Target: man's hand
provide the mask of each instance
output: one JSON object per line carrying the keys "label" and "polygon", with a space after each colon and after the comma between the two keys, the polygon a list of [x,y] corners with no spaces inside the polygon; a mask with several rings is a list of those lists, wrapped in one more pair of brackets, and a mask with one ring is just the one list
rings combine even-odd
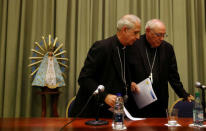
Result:
{"label": "man's hand", "polygon": [[117,96],[116,95],[108,94],[105,99],[105,101],[104,99],[105,103],[112,107],[114,107]]}
{"label": "man's hand", "polygon": [[194,100],[194,97],[191,95],[190,94],[187,98],[187,101],[192,102],[190,101]]}
{"label": "man's hand", "polygon": [[136,83],[134,82],[132,82],[131,85],[131,91],[134,92],[139,93],[140,91],[140,90]]}

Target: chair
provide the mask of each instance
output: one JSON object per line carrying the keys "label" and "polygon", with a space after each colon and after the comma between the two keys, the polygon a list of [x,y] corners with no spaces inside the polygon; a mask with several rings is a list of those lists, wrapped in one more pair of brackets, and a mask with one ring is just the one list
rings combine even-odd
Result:
{"label": "chair", "polygon": [[170,111],[174,108],[178,109],[178,117],[193,117],[193,109],[194,101],[190,102],[187,101],[182,98],[179,98],[179,99],[175,101],[172,105],[170,109]]}
{"label": "chair", "polygon": [[72,107],[73,107],[76,96],[75,96],[71,98],[68,103],[66,109],[66,118],[67,118],[72,114],[70,114]]}

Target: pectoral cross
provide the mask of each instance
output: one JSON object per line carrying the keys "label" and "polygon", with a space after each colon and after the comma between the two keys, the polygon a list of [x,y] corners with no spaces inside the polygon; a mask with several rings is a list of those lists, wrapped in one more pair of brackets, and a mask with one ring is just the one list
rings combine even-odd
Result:
{"label": "pectoral cross", "polygon": [[153,82],[153,78],[152,71],[149,76],[149,78],[151,81],[152,84]]}

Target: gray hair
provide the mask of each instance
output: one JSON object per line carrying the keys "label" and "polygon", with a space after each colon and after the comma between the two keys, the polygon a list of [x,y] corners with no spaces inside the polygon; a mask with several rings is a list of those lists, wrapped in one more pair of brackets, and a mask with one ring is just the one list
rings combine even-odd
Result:
{"label": "gray hair", "polygon": [[125,26],[129,29],[133,28],[135,23],[138,22],[140,23],[141,22],[140,18],[135,15],[131,14],[127,14],[129,15],[126,15],[121,18],[117,21],[117,31],[120,31],[122,28],[123,27]]}
{"label": "gray hair", "polygon": [[153,20],[149,20],[146,24],[145,26],[145,30],[149,28],[152,29],[154,29],[158,23],[163,23],[164,24],[161,20],[157,19],[151,19]]}

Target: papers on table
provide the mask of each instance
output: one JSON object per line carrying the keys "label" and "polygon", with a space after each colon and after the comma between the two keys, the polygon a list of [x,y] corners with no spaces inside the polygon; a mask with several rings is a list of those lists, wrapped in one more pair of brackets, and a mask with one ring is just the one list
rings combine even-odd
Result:
{"label": "papers on table", "polygon": [[172,127],[181,126],[180,124],[173,125],[165,124],[163,125],[171,127],[170,126]]}
{"label": "papers on table", "polygon": [[124,106],[124,111],[126,116],[131,120],[144,120],[146,118],[138,118],[132,117],[130,113],[129,113],[125,107]]}
{"label": "papers on table", "polygon": [[[127,110],[125,107],[123,109],[125,114],[128,119],[136,121],[139,120],[143,120],[147,118],[136,118],[132,116],[131,115]],[[108,109],[109,111],[114,112],[114,107],[113,109],[112,107]]]}
{"label": "papers on table", "polygon": [[195,127],[200,128],[204,127],[205,129],[206,125],[196,126],[193,124],[189,124],[189,127]]}
{"label": "papers on table", "polygon": [[139,87],[140,91],[139,93],[134,92],[133,95],[135,101],[137,106],[138,106],[139,110],[140,109],[148,105],[157,100],[157,98],[153,90],[151,82],[149,78],[146,79],[136,85]]}

